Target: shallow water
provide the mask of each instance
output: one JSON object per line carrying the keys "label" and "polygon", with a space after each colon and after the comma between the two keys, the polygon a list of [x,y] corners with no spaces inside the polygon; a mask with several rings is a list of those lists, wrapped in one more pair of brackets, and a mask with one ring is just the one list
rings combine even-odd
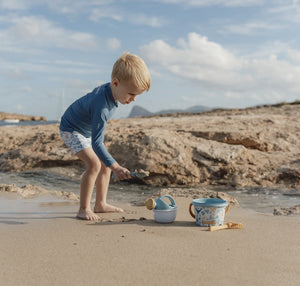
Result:
{"label": "shallow water", "polygon": [[[291,207],[296,205],[300,205],[300,189],[276,189],[260,187],[262,188],[242,188],[236,189],[225,187],[207,187],[207,189],[213,189],[227,193],[236,198],[239,202],[240,206],[246,208],[265,213],[273,213],[274,207]],[[54,190],[72,192],[79,195],[80,178],[70,178],[45,170],[41,170],[37,171],[29,171],[18,173],[0,173],[0,184],[14,184],[20,187],[27,184],[39,186],[47,190],[52,191]],[[153,193],[157,192],[160,188],[150,186],[133,184],[122,182],[123,183],[110,184],[108,199],[114,201],[121,201],[125,203],[130,203],[134,201],[141,201],[152,195]]]}
{"label": "shallow water", "polygon": [[279,207],[291,207],[296,205],[300,205],[300,189],[295,189],[291,190],[282,188],[283,189],[276,189],[266,188],[260,187],[262,188],[239,188],[241,189],[226,191],[231,195],[237,199],[242,207],[255,210],[256,211],[266,213],[273,213],[274,208]]}
{"label": "shallow water", "polygon": [[[79,195],[80,191],[80,178],[71,179],[67,177],[58,175],[53,173],[46,170],[42,170],[38,171],[29,171],[17,173],[6,173],[0,172],[0,184],[14,184],[19,187],[21,187],[28,184],[38,186],[50,191],[56,190],[57,191],[61,191],[72,192]],[[129,203],[143,200],[151,195],[160,189],[158,188],[142,185],[131,184],[124,182],[125,183],[110,184],[108,198],[113,201],[122,201],[126,203]]]}

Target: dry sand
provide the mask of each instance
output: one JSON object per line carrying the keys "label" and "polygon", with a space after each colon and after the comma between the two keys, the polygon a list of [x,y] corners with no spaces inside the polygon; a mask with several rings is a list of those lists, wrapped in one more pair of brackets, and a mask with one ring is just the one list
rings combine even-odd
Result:
{"label": "dry sand", "polygon": [[[241,230],[225,230],[210,232],[205,228],[197,227],[188,212],[188,207],[191,199],[183,198],[174,198],[179,208],[176,221],[170,224],[158,224],[153,221],[152,212],[143,207],[123,205],[126,211],[122,214],[102,214],[103,221],[96,223],[73,219],[78,205],[58,201],[50,203],[44,198],[24,200],[13,194],[1,194],[0,201],[1,210],[0,227],[0,277],[1,285],[44,285],[180,285],[300,285],[300,217],[276,217],[235,207],[230,209],[224,221],[242,222],[245,228]],[[142,216],[147,220],[139,220]]]}

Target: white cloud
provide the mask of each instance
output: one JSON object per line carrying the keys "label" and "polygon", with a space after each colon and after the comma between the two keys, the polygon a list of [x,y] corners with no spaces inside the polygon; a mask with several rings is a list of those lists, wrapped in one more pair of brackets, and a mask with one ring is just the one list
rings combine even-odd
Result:
{"label": "white cloud", "polygon": [[[272,95],[273,99],[283,97],[287,95],[297,97],[300,92],[300,65],[288,60],[288,57],[279,59],[276,54],[271,55],[267,57],[256,58],[250,55],[238,56],[234,54],[217,43],[209,41],[206,37],[201,36],[195,33],[190,33],[187,40],[179,39],[177,46],[172,46],[161,40],[156,40],[141,48],[141,53],[151,67],[157,70],[162,74],[166,71],[182,79],[185,79],[197,84],[206,90],[215,91],[216,94],[223,95],[229,98],[250,97],[254,94],[259,95],[262,101],[267,100]],[[289,50],[289,57],[295,56],[299,59],[300,51]]]}
{"label": "white cloud", "polygon": [[130,16],[129,18],[132,23],[142,25],[154,27],[160,27],[164,25],[166,21],[161,18],[160,18],[153,16],[149,16],[145,14],[136,14],[138,15]]}
{"label": "white cloud", "polygon": [[300,64],[300,50],[297,50],[289,48],[288,50],[287,48],[287,54],[288,58],[297,63]]}
{"label": "white cloud", "polygon": [[230,91],[226,91],[224,95],[225,95],[226,98],[233,99],[240,99],[241,97],[241,93],[237,92]]}
{"label": "white cloud", "polygon": [[278,24],[263,22],[249,22],[244,24],[228,25],[223,28],[221,32],[222,33],[238,34],[245,35],[251,35],[256,34],[261,31],[264,32],[270,30],[276,30],[283,29],[285,25],[281,23],[280,25]]}
{"label": "white cloud", "polygon": [[38,6],[48,8],[57,12],[62,13],[68,13],[72,14],[84,11],[92,7],[106,6],[116,1],[111,0],[92,0],[88,1],[82,0],[75,0],[77,1],[71,0],[0,0],[0,8],[7,10],[27,10],[33,7],[37,7]]}
{"label": "white cloud", "polygon": [[81,89],[80,90],[86,89],[88,88],[88,84],[87,82],[80,79],[74,79],[68,78],[70,79],[64,79],[63,82],[65,87],[75,89],[73,88],[77,89]]}
{"label": "white cloud", "polygon": [[94,22],[99,22],[99,20],[103,18],[107,18],[112,19],[118,22],[129,22],[133,24],[148,26],[153,27],[160,27],[162,26],[167,22],[163,19],[155,16],[151,16],[141,13],[137,13],[131,14],[133,13],[123,11],[117,8],[111,7],[103,7],[101,8],[95,8],[91,10],[90,14],[89,19]]}
{"label": "white cloud", "polygon": [[0,38],[4,44],[10,47],[21,45],[25,45],[27,47],[44,47],[48,48],[55,47],[82,50],[94,49],[98,47],[97,41],[92,34],[64,29],[41,17],[30,16],[32,17],[25,16],[20,18],[16,17],[11,20],[12,25],[6,30],[0,31]]}
{"label": "white cloud", "polygon": [[120,39],[119,41],[117,38],[111,38],[107,40],[107,46],[109,50],[114,51],[120,49],[121,45]]}
{"label": "white cloud", "polygon": [[87,1],[80,0],[76,1],[68,0],[46,0],[42,1],[38,0],[0,0],[0,8],[12,11],[21,10],[28,10],[33,7],[45,7],[55,11],[56,13],[65,14],[71,17],[75,15],[80,15],[86,17],[93,22],[98,23],[102,18],[111,19],[118,22],[129,22],[133,24],[155,27],[162,27],[167,22],[162,18],[142,13],[130,12],[119,7],[120,6],[118,1],[108,1],[103,0]]}
{"label": "white cloud", "polygon": [[300,23],[300,5],[299,1],[298,1],[292,0],[294,1],[282,1],[278,3],[280,4],[269,8],[268,11],[270,15],[274,15],[285,21],[295,23]]}
{"label": "white cloud", "polygon": [[94,22],[98,22],[101,18],[109,18],[119,22],[123,20],[124,17],[122,12],[112,7],[103,7],[101,8],[95,8],[91,9],[89,19]]}
{"label": "white cloud", "polygon": [[94,69],[96,68],[96,64],[85,62],[81,62],[77,60],[76,61],[68,60],[47,60],[43,59],[38,61],[39,64],[50,65],[57,66],[58,68],[65,67],[79,69],[83,69],[81,68],[88,69]]}
{"label": "white cloud", "polygon": [[237,79],[246,81],[248,77],[243,77],[236,72],[244,65],[243,60],[236,57],[230,52],[225,49],[220,45],[216,43],[208,41],[208,39],[195,33],[189,33],[187,41],[183,39],[178,39],[178,48],[169,45],[160,39],[152,42],[148,45],[141,48],[142,53],[153,65],[158,66],[158,70],[162,68],[167,70],[171,73],[180,77],[207,83],[208,84],[215,84],[224,85],[233,84]]}
{"label": "white cloud", "polygon": [[99,74],[102,72],[97,65],[74,61],[58,61],[38,60],[35,62],[25,62],[17,61],[13,63],[12,62],[8,62],[4,61],[0,61],[0,75],[7,80],[18,82],[21,80],[23,81],[34,80],[36,79],[37,75],[47,74],[47,76],[51,75],[51,80],[58,82],[66,75],[74,75],[78,76]]}
{"label": "white cloud", "polygon": [[156,0],[154,1],[159,2],[173,4],[180,4],[192,6],[225,6],[240,7],[251,6],[262,5],[268,0]]}
{"label": "white cloud", "polygon": [[24,70],[20,69],[17,65],[13,66],[11,65],[13,64],[6,64],[3,62],[2,61],[0,71],[0,75],[7,79],[12,80],[20,81],[21,80],[27,80],[31,79],[31,76],[27,74],[26,73]]}
{"label": "white cloud", "polygon": [[268,59],[257,59],[252,61],[249,65],[249,71],[252,75],[256,83],[255,88],[263,90],[268,90],[269,92],[278,93],[278,92],[282,94],[287,93],[300,93],[300,83],[298,79],[300,78],[300,66],[292,63],[285,60],[281,60],[277,59],[277,57],[273,55]]}
{"label": "white cloud", "polygon": [[14,10],[22,10],[28,8],[28,3],[27,5],[26,1],[18,0],[0,0],[0,7],[1,9]]}
{"label": "white cloud", "polygon": [[31,93],[33,91],[32,87],[31,87],[27,85],[23,86],[20,87],[20,92],[25,93]]}
{"label": "white cloud", "polygon": [[23,107],[25,106],[21,104],[17,104],[16,107],[17,110],[21,112],[22,111],[26,108]]}
{"label": "white cloud", "polygon": [[[107,13],[106,17],[110,17],[110,14],[115,15],[115,9],[109,8],[115,3],[119,4],[118,1],[114,0],[88,0],[90,1],[82,0],[46,0],[46,5],[51,9],[59,13],[75,15],[76,14],[85,14],[89,15],[94,9],[97,12],[103,11],[107,12]],[[95,17],[97,14],[96,12]],[[102,15],[104,15],[103,12]]]}

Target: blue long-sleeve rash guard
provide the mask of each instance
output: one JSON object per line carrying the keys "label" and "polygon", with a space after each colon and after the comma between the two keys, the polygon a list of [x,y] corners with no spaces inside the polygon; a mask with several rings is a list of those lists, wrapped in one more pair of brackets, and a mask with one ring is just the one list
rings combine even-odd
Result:
{"label": "blue long-sleeve rash guard", "polygon": [[61,119],[60,126],[60,130],[71,132],[76,131],[86,137],[91,137],[92,145],[93,150],[104,164],[108,167],[116,161],[108,152],[103,143],[104,139],[105,128],[108,121],[112,116],[118,105],[114,100],[110,86],[110,82],[96,88],[91,92],[80,98],[68,107]]}

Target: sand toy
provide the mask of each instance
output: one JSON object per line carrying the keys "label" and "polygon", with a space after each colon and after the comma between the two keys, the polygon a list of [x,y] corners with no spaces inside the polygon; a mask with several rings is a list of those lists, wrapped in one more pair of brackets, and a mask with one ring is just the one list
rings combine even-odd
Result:
{"label": "sand toy", "polygon": [[213,231],[225,229],[241,229],[243,228],[243,224],[241,223],[228,222],[228,223],[222,225],[212,226],[209,227],[209,231]]}
{"label": "sand toy", "polygon": [[[190,202],[189,210],[190,214],[196,221],[196,225],[203,227],[206,227],[214,225],[223,225],[224,221],[225,214],[227,213],[229,206],[228,202],[224,200],[215,198],[200,198],[198,199],[194,199],[191,204]],[[194,207],[194,212],[193,214],[192,207],[193,205]]]}
{"label": "sand toy", "polygon": [[[144,178],[148,176],[149,176],[149,172],[148,171],[140,170],[138,171],[132,171],[130,174],[132,178]],[[112,176],[113,179],[116,179],[116,177],[114,173]]]}
{"label": "sand toy", "polygon": [[[163,223],[170,223],[174,221],[176,217],[177,213],[177,207],[173,198],[167,195],[165,195],[153,200],[155,199],[148,199],[145,204],[148,209],[153,211],[154,218],[156,222]],[[164,199],[168,199],[169,200],[171,204],[167,203]]]}

